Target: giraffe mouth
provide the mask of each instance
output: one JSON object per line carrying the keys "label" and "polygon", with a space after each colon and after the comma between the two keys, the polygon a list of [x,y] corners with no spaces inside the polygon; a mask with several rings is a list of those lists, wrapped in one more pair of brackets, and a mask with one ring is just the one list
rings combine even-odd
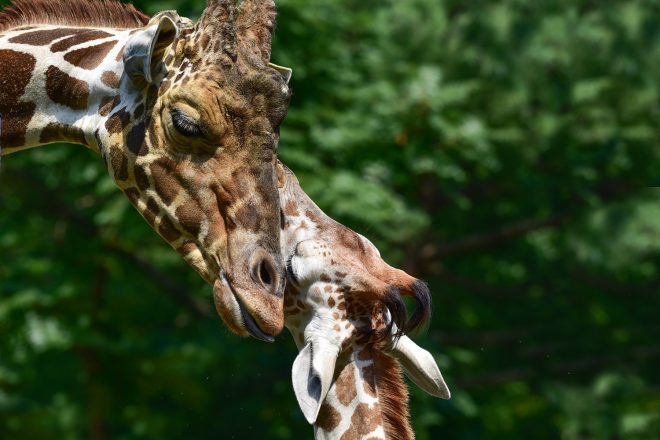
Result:
{"label": "giraffe mouth", "polygon": [[[228,292],[230,297],[228,299],[231,306],[234,310],[234,321],[241,321],[240,323],[234,322],[235,325],[239,324],[248,334],[256,339],[267,342],[274,342],[275,338],[273,336],[266,333],[260,328],[255,319],[248,311],[228,279],[224,271],[221,269],[219,280]],[[237,319],[238,315],[240,315],[240,319]]]}

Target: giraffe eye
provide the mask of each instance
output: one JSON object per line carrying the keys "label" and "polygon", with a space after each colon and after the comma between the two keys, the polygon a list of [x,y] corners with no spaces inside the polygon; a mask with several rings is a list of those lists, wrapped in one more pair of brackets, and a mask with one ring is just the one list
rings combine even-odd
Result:
{"label": "giraffe eye", "polygon": [[187,115],[179,109],[172,109],[170,113],[171,118],[173,125],[177,131],[181,134],[185,136],[192,137],[202,137],[204,133],[201,127],[191,117]]}

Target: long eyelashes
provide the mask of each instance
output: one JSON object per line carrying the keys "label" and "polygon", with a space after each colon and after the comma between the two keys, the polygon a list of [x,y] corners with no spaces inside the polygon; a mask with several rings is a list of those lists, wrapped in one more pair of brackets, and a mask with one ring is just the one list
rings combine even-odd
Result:
{"label": "long eyelashes", "polygon": [[176,109],[172,109],[170,113],[171,118],[174,126],[176,130],[180,133],[185,136],[192,137],[202,137],[204,133],[200,126],[192,119],[187,115],[180,110]]}
{"label": "long eyelashes", "polygon": [[292,263],[293,255],[287,259],[286,265],[287,273],[289,277],[295,284],[299,284],[296,276],[293,270]]}

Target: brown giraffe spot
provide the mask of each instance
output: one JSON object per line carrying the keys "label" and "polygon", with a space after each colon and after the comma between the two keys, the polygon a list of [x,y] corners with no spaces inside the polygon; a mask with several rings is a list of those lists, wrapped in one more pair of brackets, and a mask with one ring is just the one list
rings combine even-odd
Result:
{"label": "brown giraffe spot", "polygon": [[321,274],[319,277],[320,281],[326,282],[330,282],[331,281],[330,277],[326,274]]}
{"label": "brown giraffe spot", "polygon": [[114,89],[118,89],[120,85],[120,79],[117,74],[111,71],[104,71],[101,77],[102,82],[109,87],[110,87]]}
{"label": "brown giraffe spot", "polygon": [[157,203],[153,198],[149,198],[147,202],[146,208],[141,212],[142,215],[149,224],[154,228],[156,217],[160,211],[159,207]]}
{"label": "brown giraffe spot", "polygon": [[116,61],[121,61],[123,58],[124,53],[125,49],[125,44],[119,51],[116,57],[115,58]]}
{"label": "brown giraffe spot", "polygon": [[3,61],[0,65],[0,82],[4,83],[0,90],[0,112],[3,116],[2,136],[0,138],[0,145],[5,148],[25,145],[25,136],[26,130],[36,108],[35,103],[22,103],[18,102],[23,95],[32,75],[33,70],[36,64],[36,59],[31,55],[9,50],[0,50],[0,57]]}
{"label": "brown giraffe spot", "polygon": [[361,440],[356,431],[352,426],[349,426],[349,427],[340,438],[340,440]]}
{"label": "brown giraffe spot", "polygon": [[207,51],[209,44],[211,40],[211,36],[207,33],[203,33],[201,37],[199,46],[202,50]]}
{"label": "brown giraffe spot", "polygon": [[339,376],[336,380],[335,385],[336,394],[339,401],[342,405],[347,406],[354,400],[357,395],[357,391],[355,385],[355,376],[354,369],[350,364],[342,370]]}
{"label": "brown giraffe spot", "polygon": [[137,207],[138,201],[139,201],[140,195],[139,191],[135,188],[134,187],[130,187],[123,190],[126,195],[134,206]]}
{"label": "brown giraffe spot", "polygon": [[53,53],[65,51],[74,46],[80,44],[97,39],[110,37],[113,35],[106,32],[98,30],[82,30],[82,31],[74,35],[59,41],[51,46],[50,49]]}
{"label": "brown giraffe spot", "polygon": [[140,190],[144,191],[150,187],[150,184],[148,176],[146,172],[142,166],[135,166],[134,171],[135,181],[137,185]]}
{"label": "brown giraffe spot", "polygon": [[179,191],[179,186],[177,180],[173,175],[176,165],[176,163],[166,158],[161,158],[152,163],[150,169],[156,192],[158,193],[164,203],[169,206],[174,200]]}
{"label": "brown giraffe spot", "polygon": [[338,278],[342,279],[346,277],[347,275],[348,274],[343,272],[337,271],[336,270],[335,274]]}
{"label": "brown giraffe spot", "polygon": [[109,153],[111,166],[113,170],[114,176],[117,181],[125,181],[128,177],[128,161],[126,156],[120,148],[112,148]]}
{"label": "brown giraffe spot", "polygon": [[83,110],[87,108],[89,95],[89,87],[87,83],[78,79],[72,77],[67,74],[55,66],[51,65],[46,72],[46,90],[48,95],[53,102],[66,106],[75,110]]}
{"label": "brown giraffe spot", "polygon": [[360,403],[357,406],[351,418],[351,424],[349,428],[342,436],[340,440],[359,439],[363,436],[372,432],[382,424],[382,418],[379,410],[377,406],[371,407],[365,403]]}
{"label": "brown giraffe spot", "polygon": [[243,204],[235,213],[235,217],[245,229],[249,231],[258,232],[260,228],[260,215],[257,206],[253,203],[248,202]]}
{"label": "brown giraffe spot", "polygon": [[311,210],[309,209],[305,211],[305,216],[315,223],[318,224],[320,223],[320,220],[317,214]]}
{"label": "brown giraffe spot", "polygon": [[127,136],[127,146],[131,152],[139,156],[145,156],[148,152],[148,147],[145,141],[145,137],[146,127],[144,122],[140,122],[131,129]]}
{"label": "brown giraffe spot", "polygon": [[315,425],[323,430],[327,432],[331,432],[340,424],[341,420],[341,414],[335,409],[327,403],[323,403],[320,409]]}
{"label": "brown giraffe spot", "polygon": [[337,306],[337,309],[342,310],[346,310],[346,303],[342,301],[343,302],[339,302]]}
{"label": "brown giraffe spot", "polygon": [[335,300],[333,298],[329,298],[327,302],[329,307],[331,307],[331,308],[335,306]]}
{"label": "brown giraffe spot", "polygon": [[[363,367],[361,372],[363,377],[363,386],[365,393],[373,397],[377,397],[376,386],[376,382],[375,369],[373,365],[368,365],[370,366]],[[372,357],[370,353],[368,353],[368,357]]]}
{"label": "brown giraffe spot", "polygon": [[162,82],[160,87],[159,92],[161,95],[167,92],[171,88],[172,84],[172,82],[168,79],[167,79]]}
{"label": "brown giraffe spot", "polygon": [[76,50],[67,53],[64,57],[65,60],[75,66],[88,70],[92,70],[99,66],[105,58],[110,50],[116,45],[117,41],[109,41],[97,45]]}
{"label": "brown giraffe spot", "polygon": [[61,142],[63,141],[86,145],[87,143],[84,132],[79,128],[64,124],[58,123],[50,123],[45,127],[44,127],[40,135],[40,143],[45,144],[53,142]]}
{"label": "brown giraffe spot", "polygon": [[38,30],[21,34],[11,38],[9,42],[13,43],[40,46],[46,45],[57,39],[74,34],[82,32],[84,30],[72,28],[59,28],[53,29]]}
{"label": "brown giraffe spot", "polygon": [[164,239],[169,242],[172,242],[178,239],[182,234],[175,226],[171,220],[168,216],[164,216],[161,220],[160,224],[158,228],[159,232]]}
{"label": "brown giraffe spot", "polygon": [[130,121],[130,115],[124,107],[114,114],[106,121],[105,126],[109,133],[119,133],[123,131],[126,127]]}
{"label": "brown giraffe spot", "polygon": [[335,332],[340,332],[340,326],[337,324],[335,324],[334,327]]}
{"label": "brown giraffe spot", "polygon": [[120,96],[107,96],[102,98],[98,111],[101,116],[107,116],[121,101]]}
{"label": "brown giraffe spot", "polygon": [[198,206],[191,201],[187,201],[177,208],[175,213],[182,228],[191,234],[196,237],[199,235],[201,224],[204,218]]}
{"label": "brown giraffe spot", "polygon": [[177,252],[181,253],[179,254],[185,257],[186,256],[198,249],[198,247],[192,242],[186,242],[178,248],[177,247]]}
{"label": "brown giraffe spot", "polygon": [[284,210],[285,214],[288,216],[297,216],[299,215],[296,204],[293,200],[289,200],[286,204]]}

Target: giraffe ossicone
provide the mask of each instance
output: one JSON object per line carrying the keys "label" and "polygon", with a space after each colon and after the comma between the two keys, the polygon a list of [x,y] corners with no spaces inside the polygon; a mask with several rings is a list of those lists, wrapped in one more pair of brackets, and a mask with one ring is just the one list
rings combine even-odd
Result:
{"label": "giraffe ossicone", "polygon": [[[285,296],[285,323],[300,350],[292,368],[292,381],[295,394],[305,418],[313,425],[316,439],[409,439],[413,437],[407,414],[407,392],[401,376],[401,368],[412,381],[429,394],[446,399],[450,398],[450,392],[432,355],[412,341],[406,334],[423,324],[430,315],[430,294],[425,284],[403,272],[386,264],[375,247],[365,238],[326,216],[303,191],[293,174],[282,165],[277,168],[281,202],[283,207],[282,250],[287,262],[288,281]],[[401,295],[411,296],[418,305],[409,320]]]}
{"label": "giraffe ossicone", "polygon": [[131,6],[112,0],[14,0],[0,12],[0,111],[4,118],[0,142],[3,155],[54,142],[66,141],[81,144],[101,154],[112,178],[150,225],[212,286],[219,314],[230,329],[240,335],[270,340],[283,329],[284,264],[279,245],[279,200],[274,168],[281,124],[290,101],[289,70],[270,64],[271,38],[275,23],[275,8],[273,0],[208,0],[201,18],[195,23],[169,10],[150,18]]}

